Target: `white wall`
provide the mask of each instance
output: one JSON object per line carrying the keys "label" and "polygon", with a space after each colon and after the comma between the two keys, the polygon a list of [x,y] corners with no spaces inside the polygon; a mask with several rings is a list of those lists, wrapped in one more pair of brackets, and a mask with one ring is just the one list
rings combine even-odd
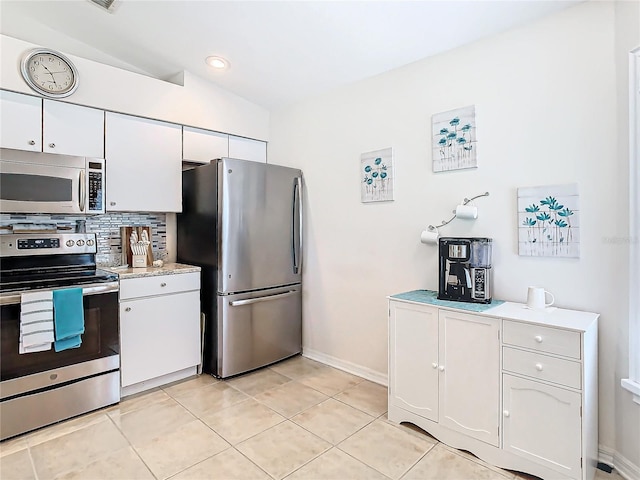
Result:
{"label": "white wall", "polygon": [[[77,67],[80,79],[77,92],[63,101],[124,113],[136,115],[268,141],[269,125],[269,112],[263,108],[186,72],[184,74],[184,85],[178,85],[67,54]],[[35,95],[20,76],[20,60],[25,51],[39,46],[0,34],[0,88]]]}
{"label": "white wall", "polygon": [[[558,306],[600,312],[600,444],[614,450],[620,441],[631,442],[624,450],[629,460],[640,466],[638,436],[616,437],[616,397],[620,391],[620,372],[616,370],[617,353],[627,338],[619,337],[625,314],[624,277],[618,270],[625,249],[612,239],[625,236],[626,221],[615,212],[620,206],[619,194],[627,185],[617,152],[616,74],[614,56],[615,34],[615,4],[611,2],[587,2],[532,24],[299,103],[283,111],[272,113],[270,157],[274,162],[303,168],[306,181],[306,254],[304,272],[304,348],[307,352],[364,368],[383,378],[387,371],[387,295],[419,288],[437,289],[437,248],[419,243],[420,232],[428,225],[449,217],[452,208],[466,197],[489,191],[491,196],[475,201],[480,213],[477,222],[455,221],[441,232],[446,235],[494,237],[495,298],[524,302],[528,285],[542,285],[555,294]],[[581,259],[519,257],[517,250],[516,188],[523,186],[549,185],[578,182],[581,207]],[[431,170],[431,114],[473,104],[477,107],[479,169],[435,174]],[[360,153],[387,147],[394,148],[395,176],[395,202],[381,204],[360,203]],[[625,411],[636,422],[637,414],[629,404]]]}

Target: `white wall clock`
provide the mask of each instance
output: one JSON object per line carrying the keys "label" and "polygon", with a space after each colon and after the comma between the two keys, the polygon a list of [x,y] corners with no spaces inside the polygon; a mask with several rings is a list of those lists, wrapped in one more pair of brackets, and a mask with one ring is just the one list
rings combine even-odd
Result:
{"label": "white wall clock", "polygon": [[21,73],[26,83],[35,91],[45,96],[57,98],[69,96],[75,91],[78,85],[78,74],[77,70],[71,61],[60,53],[53,50],[38,48],[26,52],[23,57],[21,64]]}

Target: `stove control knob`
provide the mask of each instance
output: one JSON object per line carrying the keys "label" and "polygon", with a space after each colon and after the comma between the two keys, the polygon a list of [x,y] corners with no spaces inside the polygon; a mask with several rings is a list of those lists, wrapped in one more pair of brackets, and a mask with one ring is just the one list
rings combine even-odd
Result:
{"label": "stove control knob", "polygon": [[70,239],[66,241],[66,246],[68,247],[72,247],[74,245],[75,241]]}
{"label": "stove control knob", "polygon": [[95,242],[94,241],[93,239],[89,239],[86,241],[86,245],[89,246],[93,246]]}
{"label": "stove control knob", "polygon": [[85,244],[85,241],[81,239],[79,239],[76,241],[76,245],[81,247],[82,246]]}

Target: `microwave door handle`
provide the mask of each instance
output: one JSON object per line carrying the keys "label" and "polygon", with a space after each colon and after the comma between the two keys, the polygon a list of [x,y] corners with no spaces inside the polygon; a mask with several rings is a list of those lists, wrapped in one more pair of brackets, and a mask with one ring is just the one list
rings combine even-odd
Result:
{"label": "microwave door handle", "polygon": [[85,210],[86,195],[85,174],[85,170],[80,170],[79,177],[79,208],[80,212],[84,212]]}

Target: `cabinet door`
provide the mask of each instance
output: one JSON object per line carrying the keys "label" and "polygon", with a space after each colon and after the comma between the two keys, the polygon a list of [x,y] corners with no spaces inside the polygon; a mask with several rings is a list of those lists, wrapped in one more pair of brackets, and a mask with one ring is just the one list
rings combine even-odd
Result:
{"label": "cabinet door", "polygon": [[420,306],[391,301],[390,306],[389,343],[389,377],[390,381],[389,390],[390,401],[397,406],[437,422],[438,414],[438,310],[432,307]]}
{"label": "cabinet door", "polygon": [[42,148],[42,98],[0,90],[0,147],[22,150],[40,152]]}
{"label": "cabinet door", "polygon": [[267,162],[267,146],[266,142],[229,135],[229,157],[233,158],[265,163]]}
{"label": "cabinet door", "polygon": [[548,467],[568,477],[581,478],[581,397],[579,393],[521,378],[509,375],[503,375],[503,449]]}
{"label": "cabinet door", "polygon": [[182,127],[179,125],[109,112],[106,113],[105,143],[107,211],[176,212],[181,212]]}
{"label": "cabinet door", "polygon": [[102,110],[45,99],[44,103],[43,140],[43,152],[96,158],[104,158],[104,111]]}
{"label": "cabinet door", "polygon": [[200,364],[200,304],[198,291],[176,294],[125,301],[120,304],[121,368],[122,386],[125,387]]}
{"label": "cabinet door", "polygon": [[183,160],[194,162],[209,163],[211,160],[229,156],[229,136],[226,134],[184,126],[183,129]]}
{"label": "cabinet door", "polygon": [[500,374],[499,319],[441,310],[439,314],[440,359],[439,364],[440,377],[439,388],[440,410],[439,421],[442,425],[495,446],[499,445],[499,384]]}

